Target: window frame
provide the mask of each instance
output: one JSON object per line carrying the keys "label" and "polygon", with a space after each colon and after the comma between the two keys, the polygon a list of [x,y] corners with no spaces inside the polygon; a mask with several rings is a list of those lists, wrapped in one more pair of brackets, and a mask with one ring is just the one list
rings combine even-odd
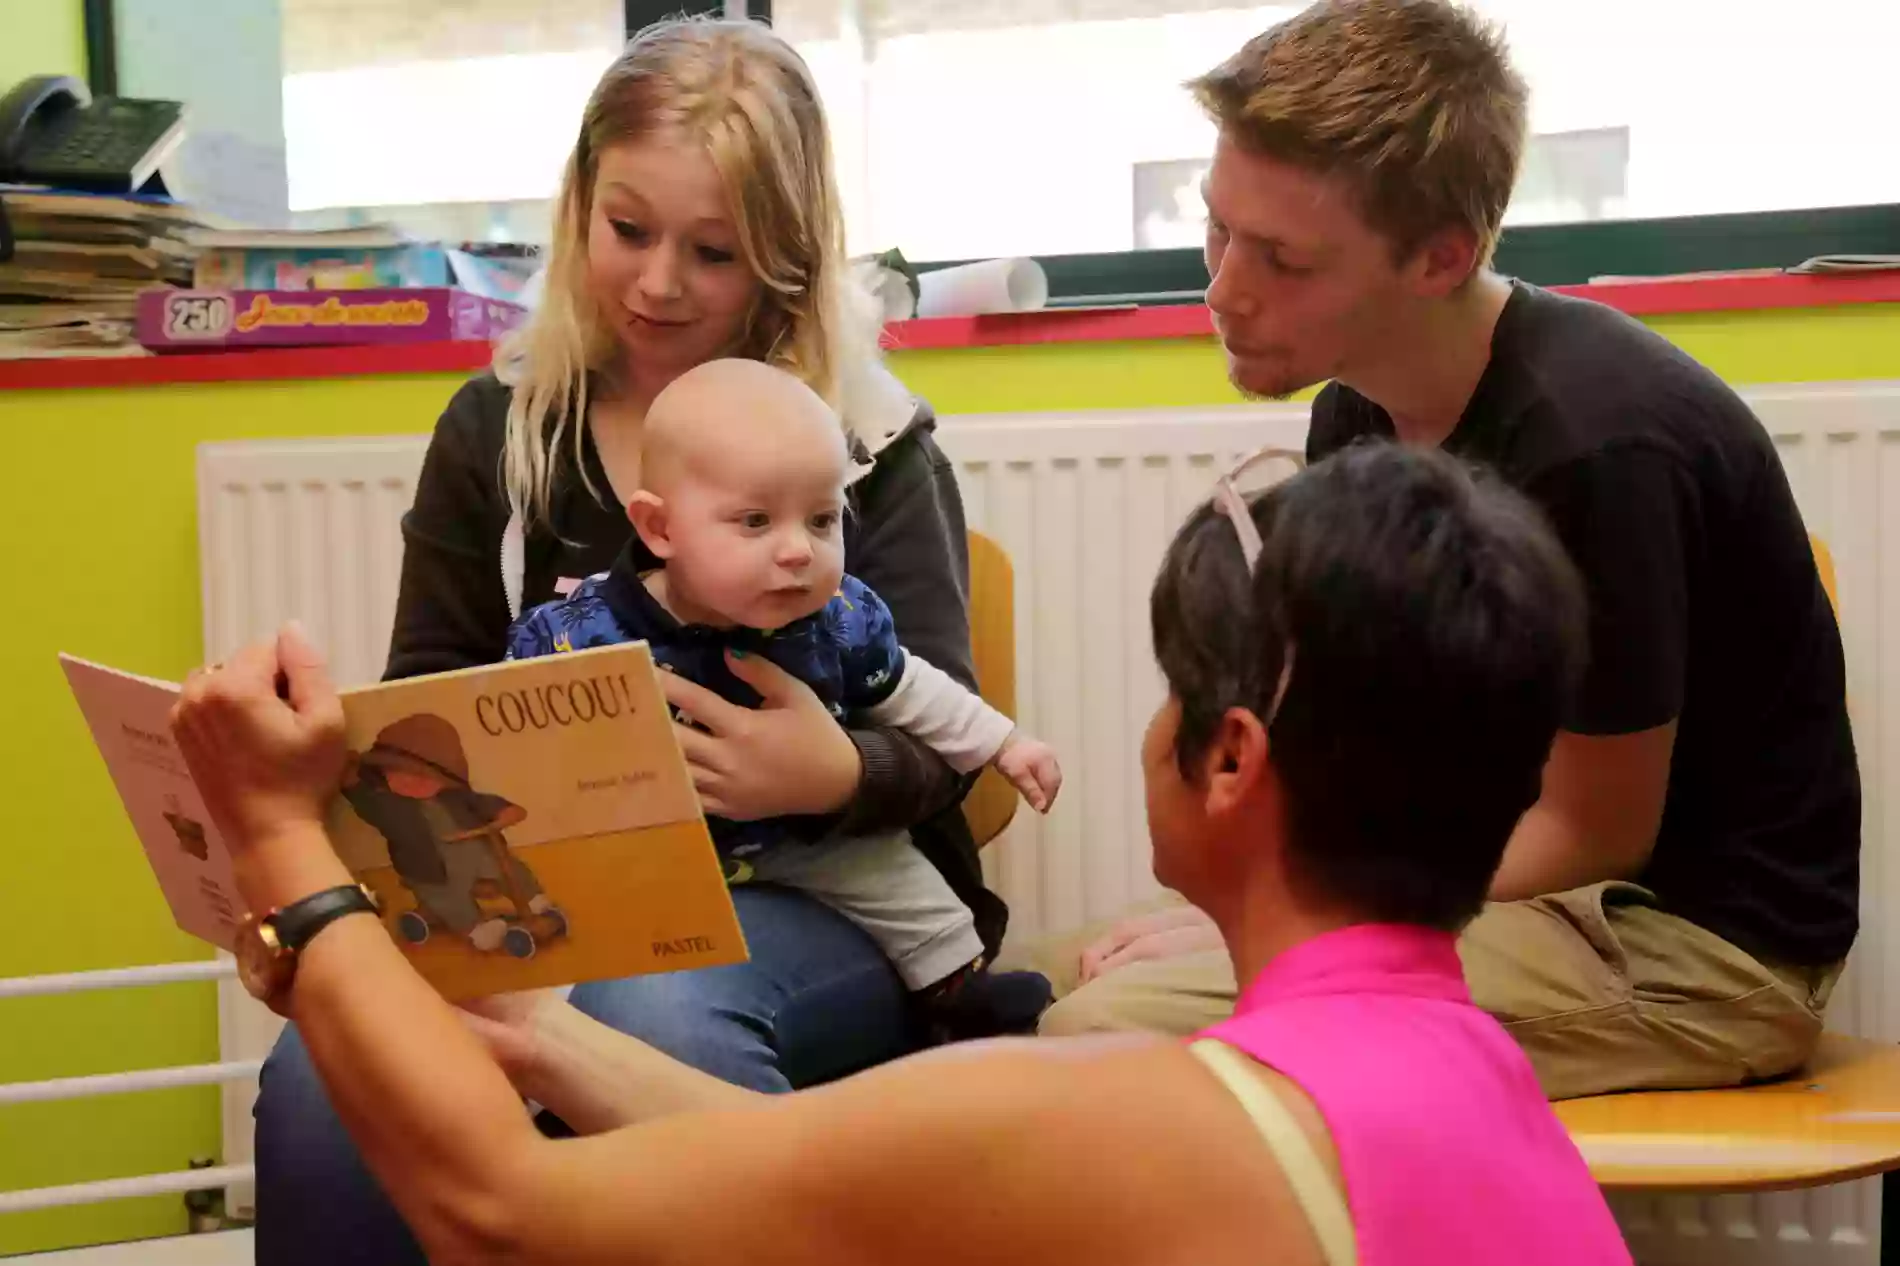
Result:
{"label": "window frame", "polygon": [[[1493,266],[1500,272],[1540,286],[1584,284],[1599,276],[1657,276],[1787,267],[1822,254],[1900,254],[1900,203],[1850,207],[1507,226],[1501,236]],[[1131,303],[1147,306],[1202,303],[1208,277],[1201,251],[1189,248],[1035,256],[1048,276],[1051,308]],[[915,264],[920,273],[966,261],[930,261]]]}
{"label": "window frame", "polygon": [[[1623,219],[1505,226],[1494,262],[1499,271],[1542,286],[1583,284],[1600,275],[1655,276],[1791,266],[1822,254],[1900,254],[1900,203],[1641,219]],[[1047,273],[1051,308],[1130,303],[1151,306],[1201,303],[1209,279],[1200,250],[1175,248],[1084,254],[1041,254],[1033,256]],[[723,12],[722,0],[673,0],[625,0],[628,37],[658,18],[686,12]],[[770,23],[772,0],[745,0],[748,16]],[[952,266],[965,260],[912,261],[919,273]]]}

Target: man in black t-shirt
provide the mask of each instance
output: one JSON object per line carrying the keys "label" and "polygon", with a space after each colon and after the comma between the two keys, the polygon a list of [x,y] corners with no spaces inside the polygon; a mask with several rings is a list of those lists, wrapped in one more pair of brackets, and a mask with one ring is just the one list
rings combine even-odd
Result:
{"label": "man in black t-shirt", "polygon": [[[1207,185],[1209,302],[1237,386],[1270,398],[1329,381],[1314,403],[1307,456],[1316,461],[1356,441],[1436,445],[1491,468],[1543,506],[1584,577],[1591,606],[1591,662],[1568,724],[1549,755],[1542,796],[1513,835],[1486,909],[1460,940],[1472,994],[1519,1037],[1553,1098],[1634,1088],[1722,1085],[1792,1070],[1811,1052],[1828,995],[1857,933],[1860,783],[1846,705],[1841,637],[1804,527],[1770,437],[1733,390],[1661,337],[1609,308],[1502,279],[1487,267],[1523,148],[1526,92],[1493,30],[1443,0],[1325,0],[1255,40],[1193,87],[1221,132]],[[1136,1027],[1188,1032],[1232,1007],[1232,973],[1193,914],[1174,906],[1038,956],[1059,987],[1080,985],[1045,1017],[1044,1032]],[[1485,777],[1485,770],[1434,769],[1435,753],[1419,752],[1421,777]]]}

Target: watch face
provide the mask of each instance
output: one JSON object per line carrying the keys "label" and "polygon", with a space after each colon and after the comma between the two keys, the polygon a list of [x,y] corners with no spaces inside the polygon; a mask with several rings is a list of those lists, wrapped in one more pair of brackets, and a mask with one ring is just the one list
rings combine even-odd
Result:
{"label": "watch face", "polygon": [[252,996],[268,1003],[281,991],[292,970],[290,956],[279,946],[273,929],[253,916],[247,916],[240,928],[233,950],[240,982]]}

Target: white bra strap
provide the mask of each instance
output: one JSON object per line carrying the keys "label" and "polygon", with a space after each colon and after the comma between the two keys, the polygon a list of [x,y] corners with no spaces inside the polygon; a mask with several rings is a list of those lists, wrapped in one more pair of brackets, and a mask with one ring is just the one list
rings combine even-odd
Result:
{"label": "white bra strap", "polygon": [[1254,1123],[1279,1164],[1318,1241],[1327,1266],[1358,1266],[1355,1229],[1346,1200],[1309,1139],[1282,1100],[1258,1078],[1261,1066],[1241,1052],[1215,1039],[1200,1039],[1187,1048],[1228,1089]]}

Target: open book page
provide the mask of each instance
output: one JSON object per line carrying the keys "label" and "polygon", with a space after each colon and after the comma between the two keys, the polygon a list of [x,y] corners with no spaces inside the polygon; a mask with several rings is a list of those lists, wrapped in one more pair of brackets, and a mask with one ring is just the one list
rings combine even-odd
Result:
{"label": "open book page", "polygon": [[153,872],[181,930],[224,949],[230,950],[244,908],[232,875],[229,852],[208,814],[172,738],[169,716],[179,692],[176,685],[130,674],[62,655],[61,664],[138,836],[145,847]]}

